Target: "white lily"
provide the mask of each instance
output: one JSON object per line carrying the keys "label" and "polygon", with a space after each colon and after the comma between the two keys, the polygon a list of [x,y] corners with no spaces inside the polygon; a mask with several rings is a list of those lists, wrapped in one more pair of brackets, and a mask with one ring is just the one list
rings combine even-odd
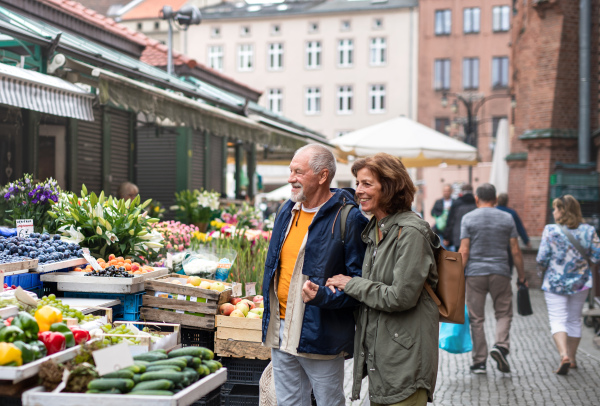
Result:
{"label": "white lily", "polygon": [[67,233],[70,235],[66,236],[62,236],[60,240],[71,243],[78,243],[82,242],[85,238],[83,234],[78,230],[82,229],[80,227],[76,230],[71,224],[67,229],[66,225],[58,229],[63,233]]}
{"label": "white lily", "polygon": [[108,236],[109,241],[107,241],[108,245],[111,245],[111,243],[114,243],[119,241],[118,237],[115,234],[111,232],[107,231],[106,234],[107,238]]}

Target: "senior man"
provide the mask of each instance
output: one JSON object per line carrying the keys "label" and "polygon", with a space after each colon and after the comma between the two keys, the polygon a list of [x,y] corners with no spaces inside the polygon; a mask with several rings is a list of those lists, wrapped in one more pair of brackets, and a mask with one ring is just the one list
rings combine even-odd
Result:
{"label": "senior man", "polygon": [[[265,346],[272,348],[273,374],[278,405],[309,406],[311,402],[311,388],[318,404],[341,406],[345,405],[343,386],[344,376],[344,358],[352,355],[355,326],[353,312],[359,303],[342,292],[333,293],[324,286],[328,278],[341,273],[350,276],[360,276],[365,249],[361,234],[368,221],[361,213],[351,193],[344,189],[329,189],[336,170],[335,157],[326,147],[315,144],[311,144],[297,150],[291,163],[288,182],[292,185],[291,199],[284,203],[276,218],[265,265],[263,286],[264,308],[262,339]],[[341,229],[342,213],[346,205],[350,205],[343,235]],[[308,296],[301,291],[307,286]]]}

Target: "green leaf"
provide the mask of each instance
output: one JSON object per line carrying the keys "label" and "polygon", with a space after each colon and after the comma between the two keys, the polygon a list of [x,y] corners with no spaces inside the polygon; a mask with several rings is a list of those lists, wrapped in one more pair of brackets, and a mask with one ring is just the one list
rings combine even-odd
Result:
{"label": "green leaf", "polygon": [[81,196],[84,197],[86,196],[88,192],[86,187],[85,184],[82,184],[82,189]]}
{"label": "green leaf", "polygon": [[96,194],[93,192],[92,192],[89,197],[89,201],[92,208],[95,207],[98,202],[98,198]]}
{"label": "green leaf", "polygon": [[146,208],[152,201],[152,199],[149,199],[145,201],[140,207],[141,210],[142,208],[142,210]]}

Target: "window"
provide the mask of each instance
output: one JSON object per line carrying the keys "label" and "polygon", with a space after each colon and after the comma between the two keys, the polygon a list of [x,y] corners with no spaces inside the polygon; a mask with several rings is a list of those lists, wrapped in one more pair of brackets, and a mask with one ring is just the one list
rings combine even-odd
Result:
{"label": "window", "polygon": [[492,88],[504,88],[508,87],[509,77],[509,62],[508,57],[493,57],[492,62]]}
{"label": "window", "polygon": [[343,31],[350,31],[351,27],[351,23],[350,20],[343,20],[342,22],[341,20],[340,30]]}
{"label": "window", "polygon": [[311,33],[317,33],[319,30],[319,24],[316,22],[310,22],[308,28],[308,32]]}
{"label": "window", "polygon": [[317,114],[321,112],[321,89],[318,87],[308,87],[305,94],[306,104],[306,109],[305,111],[307,115]]}
{"label": "window", "polygon": [[479,58],[463,58],[463,90],[471,90],[479,88]]}
{"label": "window", "polygon": [[208,57],[209,67],[210,67],[218,71],[223,71],[223,47],[218,45],[213,46],[209,46],[208,51]]}
{"label": "window", "polygon": [[376,38],[372,38],[370,44],[370,65],[374,66],[381,65],[385,64],[386,60],[386,39],[382,37],[378,37]]}
{"label": "window", "polygon": [[338,114],[348,114],[352,113],[353,104],[353,91],[352,86],[348,85],[344,86],[339,86],[337,93],[337,110]]}
{"label": "window", "polygon": [[435,10],[435,35],[450,35],[451,31],[451,10],[447,9],[448,10]]}
{"label": "window", "polygon": [[369,91],[369,113],[381,113],[385,112],[385,98],[386,94],[385,85],[380,84],[378,85],[371,85]]}
{"label": "window", "polygon": [[480,8],[465,8],[463,15],[463,31],[465,34],[472,33],[480,33]]}
{"label": "window", "polygon": [[154,25],[154,30],[159,30],[160,28],[160,22],[155,22]]}
{"label": "window", "polygon": [[221,27],[212,27],[210,33],[211,37],[214,38],[219,38],[221,33],[220,28]]}
{"label": "window", "polygon": [[283,43],[270,43],[268,50],[268,66],[269,70],[281,70],[283,67]]}
{"label": "window", "polygon": [[383,27],[383,20],[380,18],[375,18],[373,21],[373,29],[382,29]]}
{"label": "window", "polygon": [[269,89],[268,96],[268,107],[273,113],[280,114],[282,113],[282,89],[276,88],[272,88],[274,89]]}
{"label": "window", "polygon": [[307,57],[307,68],[312,69],[321,67],[321,41],[308,41],[306,49]]}
{"label": "window", "polygon": [[253,46],[250,44],[239,45],[238,52],[238,71],[249,71],[253,70]]}
{"label": "window", "polygon": [[138,24],[137,22],[137,30],[140,31],[143,29],[143,23],[139,22]]}
{"label": "window", "polygon": [[249,26],[242,26],[240,30],[240,36],[245,37],[250,36],[251,31]]}
{"label": "window", "polygon": [[435,118],[435,130],[439,132],[447,135],[449,134],[450,124],[450,119],[446,117],[441,117],[443,118]]}
{"label": "window", "polygon": [[273,24],[271,28],[271,34],[274,35],[279,35],[281,31],[281,28],[279,24]]}
{"label": "window", "polygon": [[493,32],[504,32],[509,30],[510,24],[510,6],[497,6],[493,8]]}
{"label": "window", "polygon": [[492,137],[496,137],[500,121],[504,119],[507,119],[507,116],[494,116],[496,117],[492,117]]}
{"label": "window", "polygon": [[450,59],[436,59],[434,62],[434,90],[446,90],[450,89]]}
{"label": "window", "polygon": [[353,64],[353,39],[343,39],[338,41],[338,66],[343,67],[351,67]]}

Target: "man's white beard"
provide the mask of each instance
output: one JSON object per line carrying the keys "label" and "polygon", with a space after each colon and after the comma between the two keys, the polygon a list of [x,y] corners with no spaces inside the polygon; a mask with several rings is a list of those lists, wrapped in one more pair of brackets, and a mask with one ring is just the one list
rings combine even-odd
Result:
{"label": "man's white beard", "polygon": [[292,191],[291,196],[291,200],[294,202],[302,202],[306,201],[306,197],[304,193],[303,186],[300,184],[292,184],[292,187],[299,187],[300,189],[296,194],[292,188]]}

